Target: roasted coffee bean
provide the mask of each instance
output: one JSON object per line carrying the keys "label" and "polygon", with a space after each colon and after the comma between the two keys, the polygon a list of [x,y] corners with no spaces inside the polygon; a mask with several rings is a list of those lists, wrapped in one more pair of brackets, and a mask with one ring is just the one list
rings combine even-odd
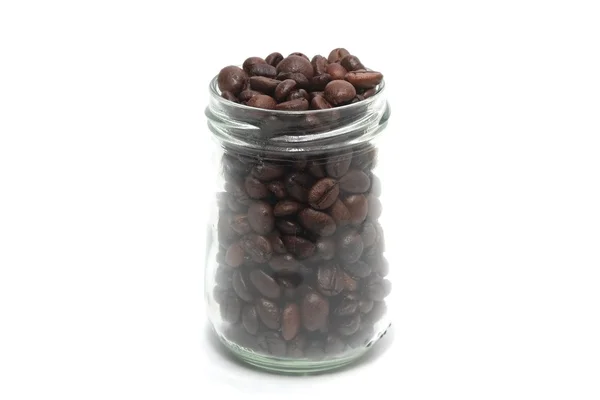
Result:
{"label": "roasted coffee bean", "polygon": [[270,181],[282,177],[285,172],[285,168],[281,166],[274,164],[262,163],[253,167],[251,172],[253,176],[262,181]]}
{"label": "roasted coffee bean", "polygon": [[360,312],[364,314],[368,313],[372,310],[374,303],[372,300],[364,299],[360,299],[358,304],[359,310]]}
{"label": "roasted coffee bean", "polygon": [[237,234],[242,235],[249,233],[251,230],[248,220],[247,215],[243,214],[238,214],[236,215],[232,215],[230,221],[230,225],[232,230],[236,232]]}
{"label": "roasted coffee bean", "polygon": [[343,267],[351,276],[359,278],[364,278],[370,275],[372,270],[369,264],[360,260],[352,263],[347,262],[343,264]]}
{"label": "roasted coffee bean", "polygon": [[308,101],[304,98],[299,98],[301,99],[295,99],[280,103],[275,107],[275,109],[285,111],[303,111],[308,109],[309,105]]}
{"label": "roasted coffee bean", "polygon": [[227,291],[224,296],[222,296],[219,303],[221,316],[224,321],[231,323],[236,323],[240,317],[242,304],[236,294],[232,291]]}
{"label": "roasted coffee bean", "polygon": [[304,268],[304,265],[295,259],[293,255],[289,254],[284,254],[282,255],[274,255],[269,262],[269,265],[274,271],[282,273],[296,273],[300,271]]}
{"label": "roasted coffee bean", "polygon": [[376,301],[370,311],[362,317],[363,321],[368,324],[374,324],[383,318],[387,311],[387,306],[385,302],[381,301]]}
{"label": "roasted coffee bean", "polygon": [[215,261],[219,264],[221,265],[226,264],[225,257],[227,247],[224,247],[221,243],[219,249],[219,250],[215,258]]}
{"label": "roasted coffee bean", "polygon": [[280,81],[271,78],[255,76],[249,78],[250,85],[251,89],[264,93],[269,94],[273,93],[276,88],[280,82]]}
{"label": "roasted coffee bean", "polygon": [[359,328],[361,319],[360,314],[355,315],[341,318],[337,325],[337,329],[338,333],[344,336],[348,336],[353,334],[357,332]]}
{"label": "roasted coffee bean", "polygon": [[311,91],[323,91],[327,84],[332,81],[332,76],[326,73],[325,73],[323,74],[314,76],[310,81],[309,83],[309,87]]}
{"label": "roasted coffee bean", "polygon": [[322,236],[330,236],[334,234],[336,230],[336,222],[327,214],[307,207],[298,214],[299,221],[302,226],[314,234]]}
{"label": "roasted coffee bean", "polygon": [[322,360],[325,356],[324,347],[324,343],[320,340],[314,340],[309,342],[305,350],[305,354],[307,358],[313,361],[318,361]]}
{"label": "roasted coffee bean", "polygon": [[228,247],[225,257],[225,262],[230,266],[235,268],[241,266],[244,260],[244,251],[242,247],[241,247],[239,243],[234,243]]}
{"label": "roasted coffee bean", "polygon": [[348,230],[339,237],[337,242],[338,256],[340,260],[346,263],[353,263],[360,259],[364,248],[364,244],[360,235],[357,231],[353,230]]}
{"label": "roasted coffee bean", "polygon": [[356,91],[354,87],[350,83],[343,80],[334,80],[327,84],[324,91],[324,95],[327,101],[333,105],[337,106],[345,104],[351,101],[356,95]]}
{"label": "roasted coffee bean", "polygon": [[301,172],[306,168],[308,161],[304,158],[297,158],[299,159],[294,159],[294,160],[291,165],[292,169],[297,172]]}
{"label": "roasted coffee bean", "polygon": [[326,176],[325,169],[325,163],[322,161],[316,160],[312,160],[308,162],[307,167],[307,171],[314,177],[318,179],[319,178],[323,178]]}
{"label": "roasted coffee bean", "polygon": [[272,257],[273,249],[269,240],[269,239],[263,236],[254,234],[248,234],[243,237],[240,242],[243,249],[250,257],[254,262],[259,263],[265,263]]}
{"label": "roasted coffee bean", "polygon": [[240,184],[231,182],[226,182],[225,187],[226,191],[231,194],[236,201],[241,204],[245,205],[249,205],[252,201],[248,196],[243,188]]}
{"label": "roasted coffee bean", "polygon": [[262,94],[263,93],[254,90],[248,89],[246,90],[244,90],[240,93],[238,97],[241,102],[246,102],[249,100],[254,96]]}
{"label": "roasted coffee bean", "polygon": [[298,73],[302,74],[309,79],[313,77],[313,68],[309,60],[306,56],[290,55],[279,63],[277,66],[277,72],[290,73]]}
{"label": "roasted coffee bean", "polygon": [[345,198],[343,201],[344,204],[350,213],[350,222],[355,225],[361,224],[365,219],[367,215],[368,211],[368,204],[367,200],[365,196],[361,194],[351,195]]}
{"label": "roasted coffee bean", "polygon": [[306,207],[302,204],[292,200],[281,200],[275,205],[274,209],[274,213],[275,217],[283,217],[297,214],[301,210]]}
{"label": "roasted coffee bean", "polygon": [[216,303],[220,305],[222,302],[223,304],[225,300],[228,292],[229,292],[229,289],[224,288],[220,286],[215,286],[213,289],[213,297]]}
{"label": "roasted coffee bean", "polygon": [[279,233],[275,232],[270,234],[269,234],[267,238],[268,239],[270,243],[274,253],[280,254],[284,254],[286,253],[286,249],[280,236]]}
{"label": "roasted coffee bean", "polygon": [[282,54],[278,52],[276,52],[269,54],[265,59],[265,60],[268,64],[273,66],[276,67],[283,59],[284,58]]}
{"label": "roasted coffee bean", "polygon": [[267,184],[267,189],[278,199],[283,199],[287,197],[287,191],[285,187],[285,184],[281,181],[272,181]]}
{"label": "roasted coffee bean", "polygon": [[218,86],[221,92],[227,91],[233,93],[231,94],[236,95],[240,93],[246,84],[248,77],[245,71],[238,67],[234,66],[228,66],[221,70],[218,76]]}
{"label": "roasted coffee bean", "polygon": [[288,55],[288,57],[293,55],[294,56],[299,56],[305,58],[305,59],[310,61],[310,58],[306,55],[304,53],[298,52],[293,52]]}
{"label": "roasted coffee bean", "polygon": [[248,282],[247,278],[240,270],[236,270],[233,275],[232,280],[232,285],[235,292],[239,298],[247,302],[252,301],[254,297],[251,292]]}
{"label": "roasted coffee bean", "polygon": [[365,69],[364,65],[362,64],[358,58],[358,57],[352,55],[348,55],[341,59],[340,63],[345,69],[349,71],[353,71],[361,69]]}
{"label": "roasted coffee bean", "polygon": [[377,265],[381,262],[382,254],[383,250],[382,252],[381,246],[379,246],[376,241],[374,245],[367,249],[363,251],[363,253],[362,257],[363,261],[370,265],[378,266]]}
{"label": "roasted coffee bean", "polygon": [[219,243],[223,246],[227,247],[237,239],[237,233],[233,230],[228,222],[229,217],[224,215],[225,216],[220,217],[218,221],[218,235]]}
{"label": "roasted coffee bean", "polygon": [[306,337],[302,333],[298,333],[292,340],[288,341],[287,346],[287,356],[291,358],[304,358],[304,350],[306,347]]}
{"label": "roasted coffee bean", "polygon": [[324,296],[335,296],[343,290],[344,284],[341,268],[334,262],[330,262],[322,265],[318,268],[317,277],[317,282],[316,287]]}
{"label": "roasted coffee bean", "polygon": [[329,314],[329,303],[327,299],[314,291],[309,291],[302,300],[301,307],[301,317],[304,328],[310,332],[315,331],[326,325]]}
{"label": "roasted coffee bean", "polygon": [[292,340],[297,334],[300,328],[300,313],[298,305],[294,303],[290,303],[285,306],[282,313],[282,337],[287,341]]}
{"label": "roasted coffee bean", "polygon": [[278,84],[278,85],[275,90],[274,95],[275,99],[280,102],[284,101],[290,93],[296,86],[296,82],[291,79],[287,79]]}
{"label": "roasted coffee bean", "polygon": [[382,279],[377,276],[369,279],[366,289],[366,293],[369,299],[379,302],[384,300],[391,292],[391,282],[386,279]]}
{"label": "roasted coffee bean", "polygon": [[356,333],[346,338],[346,343],[352,348],[367,347],[373,338],[374,334],[373,325],[366,325],[362,324],[362,325]]}
{"label": "roasted coffee bean", "polygon": [[251,76],[262,76],[270,78],[274,78],[277,76],[277,72],[275,67],[265,63],[263,64],[255,64],[250,67],[248,73]]}
{"label": "roasted coffee bean", "polygon": [[324,92],[322,91],[311,91],[309,94],[311,100],[315,97],[320,96],[324,98]]}
{"label": "roasted coffee bean", "polygon": [[378,197],[380,196],[382,191],[381,186],[381,182],[380,180],[377,176],[373,175],[370,178],[371,182],[371,186],[370,191],[372,196]]}
{"label": "roasted coffee bean", "polygon": [[301,99],[305,99],[309,102],[310,96],[305,89],[299,89],[291,92],[287,97],[287,101],[289,101]]}
{"label": "roasted coffee bean", "polygon": [[242,66],[244,70],[246,73],[250,73],[250,70],[252,66],[259,64],[266,64],[265,60],[259,57],[248,57],[244,62]]}
{"label": "roasted coffee bean", "polygon": [[355,168],[360,169],[372,168],[375,162],[377,156],[377,152],[375,148],[371,147],[365,147],[367,148],[362,148],[354,151],[353,160],[352,158],[351,166]]}
{"label": "roasted coffee bean", "polygon": [[313,255],[316,247],[313,243],[308,240],[298,236],[283,236],[282,240],[286,248],[290,253],[294,255],[299,259],[305,259]]}
{"label": "roasted coffee bean", "polygon": [[[375,242],[377,234],[375,227],[372,222],[367,222],[363,224],[363,225],[360,232],[365,249],[366,248],[372,246]],[[370,207],[370,203],[369,201],[369,205]]]}
{"label": "roasted coffee bean", "polygon": [[329,333],[326,339],[325,346],[325,352],[330,355],[337,354],[341,353],[344,350],[345,346],[344,342],[335,334],[333,333]]}
{"label": "roasted coffee bean", "polygon": [[357,290],[358,288],[358,282],[349,275],[348,273],[344,272],[343,276],[344,282],[344,290],[348,292],[353,292]]}
{"label": "roasted coffee bean", "polygon": [[225,98],[227,100],[234,102],[239,102],[239,99],[232,93],[228,91],[224,91],[221,93],[221,97]]}
{"label": "roasted coffee bean", "polygon": [[275,223],[275,219],[273,213],[272,207],[268,203],[259,201],[253,203],[249,206],[248,213],[248,220],[253,230],[261,235],[269,233],[274,227]]}
{"label": "roasted coffee bean", "polygon": [[373,265],[373,271],[382,277],[388,276],[389,272],[389,264],[386,258],[382,256],[379,261],[379,262]]}
{"label": "roasted coffee bean", "polygon": [[256,95],[249,99],[246,104],[251,107],[266,109],[276,109],[277,103],[272,97],[265,95]]}
{"label": "roasted coffee bean", "polygon": [[330,215],[332,216],[336,223],[339,227],[343,227],[349,224],[351,221],[352,215],[351,217],[350,211],[343,201],[338,199],[331,207],[329,211]]}
{"label": "roasted coffee bean", "polygon": [[344,80],[345,77],[348,72],[343,66],[337,63],[332,63],[326,66],[326,73],[330,75],[331,76],[331,80]]}
{"label": "roasted coffee bean", "polygon": [[337,48],[333,50],[329,54],[328,58],[328,62],[331,63],[336,63],[341,61],[345,56],[350,55],[349,51],[344,48]]}
{"label": "roasted coffee bean", "polygon": [[243,162],[237,158],[226,154],[222,159],[223,170],[234,175],[238,175],[242,176],[248,173],[251,167],[250,165]]}
{"label": "roasted coffee bean", "polygon": [[313,97],[310,104],[310,108],[314,110],[328,109],[333,107],[329,104],[325,98],[321,96],[317,96]]}
{"label": "roasted coffee bean", "polygon": [[363,98],[365,99],[369,98],[373,96],[377,93],[377,89],[375,88],[374,88],[366,90],[363,94]]}
{"label": "roasted coffee bean", "polygon": [[258,318],[256,310],[254,306],[248,304],[243,307],[242,314],[242,323],[244,327],[249,334],[254,335],[258,332],[259,326]]}
{"label": "roasted coffee bean", "polygon": [[253,176],[250,175],[246,177],[244,184],[246,191],[250,198],[257,199],[262,199],[268,197],[270,192],[264,184],[259,180]]}
{"label": "roasted coffee bean", "polygon": [[277,277],[276,280],[282,290],[283,297],[288,300],[295,300],[297,296],[297,292],[296,288],[299,286],[294,282],[302,282],[302,277],[298,273],[294,275],[285,275],[285,277]]}
{"label": "roasted coffee bean", "polygon": [[340,189],[350,193],[365,193],[369,189],[370,185],[370,180],[367,174],[361,170],[353,169],[345,174],[339,181]]}
{"label": "roasted coffee bean", "polygon": [[303,233],[302,227],[297,223],[292,221],[281,219],[277,219],[275,223],[278,230],[282,232],[285,235],[299,235]]}
{"label": "roasted coffee bean", "polygon": [[285,182],[289,195],[296,200],[302,203],[306,203],[308,199],[308,193],[310,189],[314,184],[315,180],[311,175],[303,173],[291,173],[287,178]]}
{"label": "roasted coffee bean", "polygon": [[225,289],[229,289],[232,285],[232,277],[234,269],[231,268],[224,265],[218,265],[215,275],[215,281],[217,285]]}
{"label": "roasted coffee bean", "polygon": [[369,89],[374,88],[381,83],[383,79],[383,75],[381,73],[372,71],[367,71],[363,72],[348,72],[345,76],[345,80],[351,83],[355,88],[359,89]]}
{"label": "roasted coffee bean", "polygon": [[257,337],[257,342],[259,347],[262,352],[276,357],[285,357],[287,349],[286,343],[278,332],[269,332],[264,332],[260,333]]}
{"label": "roasted coffee bean", "polygon": [[367,196],[368,204],[368,218],[371,220],[376,220],[381,216],[382,210],[382,206],[380,200],[376,197],[372,195]]}
{"label": "roasted coffee bean", "polygon": [[300,73],[299,73],[282,72],[277,75],[277,80],[281,81],[286,80],[292,80],[296,82],[296,86],[299,88],[307,88],[312,80],[312,77],[310,80],[304,75]]}
{"label": "roasted coffee bean", "polygon": [[315,55],[311,61],[311,63],[313,67],[313,72],[315,76],[318,75],[324,74],[326,72],[326,68],[328,63],[328,60],[324,57],[320,55]]}
{"label": "roasted coffee bean", "polygon": [[334,258],[335,254],[336,247],[335,242],[332,238],[327,238],[319,237],[316,242],[316,251],[320,258],[324,260],[330,260]]}
{"label": "roasted coffee bean", "polygon": [[337,200],[339,193],[338,183],[334,179],[328,178],[323,178],[315,183],[308,193],[308,201],[311,206],[318,210],[328,209]]}
{"label": "roasted coffee bean", "polygon": [[352,154],[343,154],[335,156],[329,158],[326,165],[326,170],[328,175],[336,179],[338,179],[342,177],[348,172],[352,158]]}
{"label": "roasted coffee bean", "polygon": [[249,275],[250,280],[256,289],[264,296],[271,299],[278,299],[281,295],[281,289],[278,284],[273,278],[263,271],[258,269],[250,272]]}
{"label": "roasted coffee bean", "polygon": [[264,298],[259,298],[256,303],[257,314],[262,322],[270,329],[279,329],[280,325],[280,310],[276,303]]}
{"label": "roasted coffee bean", "polygon": [[360,298],[356,293],[345,293],[337,304],[333,311],[333,314],[341,317],[354,315],[358,310]]}

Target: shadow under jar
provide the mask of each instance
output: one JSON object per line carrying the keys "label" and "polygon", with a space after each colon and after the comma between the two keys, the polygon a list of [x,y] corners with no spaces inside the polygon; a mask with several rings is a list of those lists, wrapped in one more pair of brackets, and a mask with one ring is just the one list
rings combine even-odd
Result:
{"label": "shadow under jar", "polygon": [[208,236],[205,287],[209,318],[219,338],[234,354],[246,362],[268,370],[291,373],[303,373],[327,370],[346,365],[364,354],[385,332],[390,324],[385,301],[391,290],[384,238],[385,214],[380,198],[383,185],[377,172],[378,150],[390,113],[382,81],[374,96],[359,102],[332,109],[290,112],[253,108],[222,99],[214,79],[210,86],[210,102],[206,110],[209,128],[217,145],[215,153],[216,184]]}

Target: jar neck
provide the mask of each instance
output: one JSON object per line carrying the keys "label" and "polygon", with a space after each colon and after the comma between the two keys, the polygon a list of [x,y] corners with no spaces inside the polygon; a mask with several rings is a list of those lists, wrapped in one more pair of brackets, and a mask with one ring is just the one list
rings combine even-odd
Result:
{"label": "jar neck", "polygon": [[320,153],[371,142],[382,132],[386,125],[391,112],[385,96],[385,82],[380,83],[376,94],[369,98],[358,102],[340,107],[322,110],[294,111],[296,112],[259,109],[228,101],[221,97],[215,77],[209,85],[210,99],[205,112],[208,120],[208,125],[213,137],[221,146],[272,153]]}

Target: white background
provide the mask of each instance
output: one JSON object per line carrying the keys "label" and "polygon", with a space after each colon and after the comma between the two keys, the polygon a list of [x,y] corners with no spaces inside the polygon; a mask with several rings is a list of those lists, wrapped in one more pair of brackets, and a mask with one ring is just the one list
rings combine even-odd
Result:
{"label": "white background", "polygon": [[[265,398],[351,398],[446,399],[598,399],[600,395],[600,17],[596,1],[308,1],[7,1],[0,2],[0,399],[210,399],[232,394]],[[385,188],[394,194],[396,231],[387,234],[400,260],[394,271],[394,329],[364,362],[340,372],[316,377],[280,377],[244,368],[221,354],[207,333],[202,294],[205,200],[210,146],[204,116],[208,82],[221,67],[275,51],[321,53],[345,46],[371,67],[385,72],[392,107],[393,175],[386,177]]]}

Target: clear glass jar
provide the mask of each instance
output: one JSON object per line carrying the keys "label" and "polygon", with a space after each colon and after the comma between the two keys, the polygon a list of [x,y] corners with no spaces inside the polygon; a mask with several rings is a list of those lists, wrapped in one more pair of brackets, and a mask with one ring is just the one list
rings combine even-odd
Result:
{"label": "clear glass jar", "polygon": [[253,108],[222,99],[215,78],[210,85],[210,101],[206,111],[208,125],[215,143],[214,175],[215,192],[208,229],[205,286],[208,315],[216,333],[224,344],[239,358],[258,367],[281,372],[302,373],[326,370],[346,365],[364,354],[385,332],[390,325],[385,298],[391,293],[387,258],[390,248],[384,245],[386,215],[381,196],[385,183],[379,179],[378,157],[383,132],[390,114],[383,83],[372,97],[356,103],[325,110],[289,112]]}

